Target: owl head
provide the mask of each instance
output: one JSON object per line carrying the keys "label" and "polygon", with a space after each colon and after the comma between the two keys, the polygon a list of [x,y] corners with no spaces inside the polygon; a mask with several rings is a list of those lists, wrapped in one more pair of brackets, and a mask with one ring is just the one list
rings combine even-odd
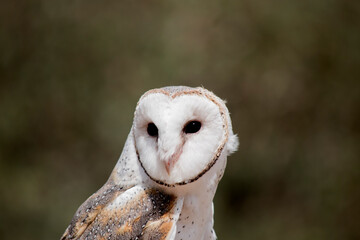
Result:
{"label": "owl head", "polygon": [[226,162],[226,157],[237,149],[238,143],[237,136],[233,134],[229,113],[223,101],[211,92],[203,88],[175,87],[165,87],[167,88],[154,89],[147,92],[140,98],[135,111],[133,130],[136,152],[141,165],[146,174],[155,182],[164,186],[171,187],[179,185],[185,185],[196,181],[204,175],[215,166],[224,166]]}

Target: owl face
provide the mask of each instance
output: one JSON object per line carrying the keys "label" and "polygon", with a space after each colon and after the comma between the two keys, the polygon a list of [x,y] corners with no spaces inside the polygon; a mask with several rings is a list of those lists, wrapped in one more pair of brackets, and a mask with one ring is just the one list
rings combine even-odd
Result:
{"label": "owl face", "polygon": [[223,150],[228,138],[228,123],[226,117],[228,116],[226,108],[222,101],[210,92],[200,89],[177,92],[177,94],[173,94],[163,89],[153,90],[145,94],[140,100],[135,111],[134,126],[133,130],[136,148],[139,160],[143,168],[149,177],[155,181],[164,185],[185,184],[195,180],[200,177],[215,164],[216,161]]}

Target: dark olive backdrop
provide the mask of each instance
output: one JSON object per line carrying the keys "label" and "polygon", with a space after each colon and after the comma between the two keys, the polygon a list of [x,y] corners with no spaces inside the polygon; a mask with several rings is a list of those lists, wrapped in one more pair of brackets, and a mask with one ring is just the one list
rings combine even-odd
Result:
{"label": "dark olive backdrop", "polygon": [[360,66],[360,2],[343,0],[221,0],[180,1],[170,0],[126,1],[42,0],[2,0],[0,7],[0,239],[56,239],[60,237],[78,206],[105,182],[117,160],[132,123],[133,112],[138,98],[148,89],[169,85],[204,86],[226,100],[232,116],[234,129],[239,135],[241,144],[238,152],[229,158],[227,170],[215,198],[215,228],[220,239],[329,240],[360,239],[360,140],[359,80]]}

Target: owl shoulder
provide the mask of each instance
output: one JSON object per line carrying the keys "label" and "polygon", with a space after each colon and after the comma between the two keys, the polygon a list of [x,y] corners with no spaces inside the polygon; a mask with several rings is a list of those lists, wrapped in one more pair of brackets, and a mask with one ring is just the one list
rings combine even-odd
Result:
{"label": "owl shoulder", "polygon": [[74,216],[69,226],[60,240],[73,239],[134,239],[142,237],[146,239],[146,236],[152,236],[153,239],[171,239],[174,234],[174,227],[181,211],[182,205],[182,200],[173,196],[151,188],[146,188],[138,185],[126,189],[109,184],[106,184],[82,204]]}

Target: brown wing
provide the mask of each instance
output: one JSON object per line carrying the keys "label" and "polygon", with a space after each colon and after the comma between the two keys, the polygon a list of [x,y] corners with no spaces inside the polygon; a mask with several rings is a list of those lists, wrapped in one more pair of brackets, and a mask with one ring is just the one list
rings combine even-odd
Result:
{"label": "brown wing", "polygon": [[65,232],[61,240],[72,239],[118,239],[122,240],[135,239],[149,239],[153,240],[172,239],[175,233],[174,228],[182,207],[182,201],[171,195],[166,194],[158,190],[136,186],[126,190],[112,186],[105,186],[87,200],[79,209],[75,215],[70,225]]}
{"label": "brown wing", "polygon": [[122,187],[113,185],[112,183],[107,183],[95,193],[91,196],[79,207],[72,220],[70,224],[61,238],[61,240],[72,239],[78,239],[88,227],[96,218],[97,216],[108,203],[112,201],[118,196],[126,190]]}

